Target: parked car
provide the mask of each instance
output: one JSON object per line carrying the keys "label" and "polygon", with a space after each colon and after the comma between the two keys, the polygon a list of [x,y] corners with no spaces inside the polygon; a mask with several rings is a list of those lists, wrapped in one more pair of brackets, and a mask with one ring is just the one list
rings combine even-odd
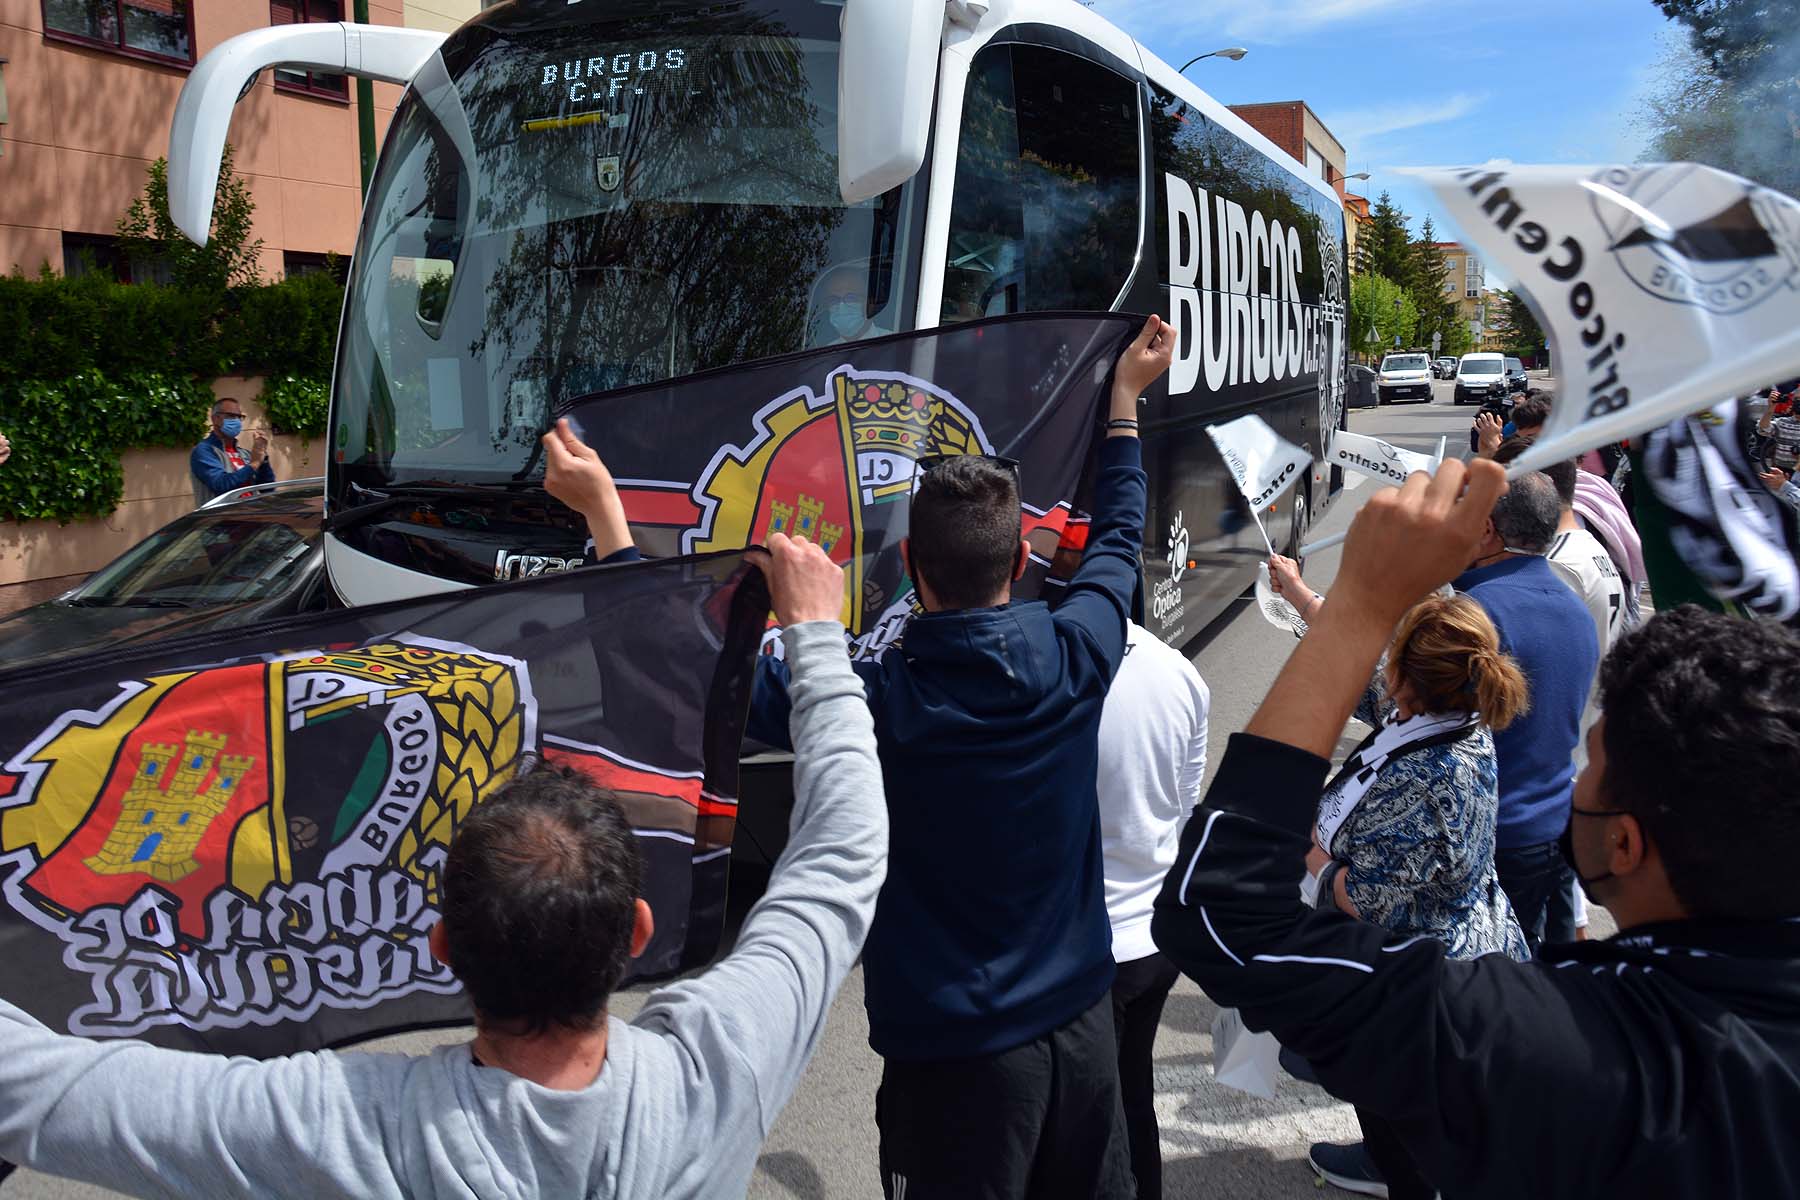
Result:
{"label": "parked car", "polygon": [[1505,373],[1509,390],[1515,392],[1523,392],[1528,390],[1529,383],[1527,373],[1520,359],[1513,357],[1505,357],[1504,361]]}
{"label": "parked car", "polygon": [[1435,378],[1448,379],[1455,377],[1458,360],[1454,357],[1441,357],[1434,360],[1432,366],[1432,371]]}
{"label": "parked car", "polygon": [[322,521],[323,479],[317,478],[239,489],[169,523],[59,597],[0,619],[0,662],[8,666],[209,630],[235,627],[293,613],[323,609],[333,604],[323,568]]}
{"label": "parked car", "polygon": [[1495,353],[1467,353],[1460,358],[1455,376],[1453,400],[1456,405],[1468,403],[1482,403],[1496,384],[1502,392],[1509,389],[1503,356]]}
{"label": "parked car", "polygon": [[1428,355],[1420,353],[1388,354],[1381,362],[1377,378],[1378,404],[1385,404],[1404,398],[1417,399],[1429,403],[1431,399],[1431,379]]}

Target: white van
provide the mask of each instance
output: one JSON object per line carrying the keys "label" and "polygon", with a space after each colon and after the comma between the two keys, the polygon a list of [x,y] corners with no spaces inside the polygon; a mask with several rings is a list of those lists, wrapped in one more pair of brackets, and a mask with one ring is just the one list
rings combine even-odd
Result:
{"label": "white van", "polygon": [[1459,405],[1466,403],[1480,404],[1488,398],[1491,386],[1498,383],[1503,391],[1507,385],[1504,355],[1496,353],[1471,353],[1462,356],[1457,367],[1454,389],[1454,404]]}
{"label": "white van", "polygon": [[1387,354],[1380,365],[1377,383],[1379,405],[1403,398],[1413,398],[1429,403],[1431,399],[1431,378],[1429,357],[1422,353]]}

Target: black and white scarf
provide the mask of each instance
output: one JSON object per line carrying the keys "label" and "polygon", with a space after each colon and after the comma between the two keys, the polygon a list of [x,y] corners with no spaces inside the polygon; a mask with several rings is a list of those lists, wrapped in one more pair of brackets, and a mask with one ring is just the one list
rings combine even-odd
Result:
{"label": "black and white scarf", "polygon": [[1438,714],[1421,714],[1380,727],[1363,740],[1325,790],[1321,800],[1316,832],[1317,844],[1329,853],[1332,841],[1367,793],[1381,770],[1392,759],[1417,749],[1458,740],[1473,731],[1480,723],[1479,713],[1450,712]]}
{"label": "black and white scarf", "polygon": [[1759,481],[1748,458],[1739,424],[1739,402],[1733,399],[1644,435],[1641,473],[1669,514],[1669,541],[1683,563],[1712,594],[1757,615],[1786,623],[1800,617],[1800,569],[1794,560],[1800,541],[1793,511]]}

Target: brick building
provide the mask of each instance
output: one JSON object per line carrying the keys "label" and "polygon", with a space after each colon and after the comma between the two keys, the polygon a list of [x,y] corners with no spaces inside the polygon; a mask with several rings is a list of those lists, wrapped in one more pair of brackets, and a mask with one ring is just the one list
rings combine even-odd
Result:
{"label": "brick building", "polygon": [[[170,121],[178,92],[197,58],[230,36],[269,24],[347,19],[346,0],[0,0],[0,271],[80,270],[90,263],[126,278],[128,271],[112,244],[117,222],[144,186],[146,166],[167,153]],[[262,270],[266,279],[322,265],[327,254],[351,251],[360,210],[360,173],[355,90],[344,77],[304,72],[264,72],[237,107],[231,131],[237,170],[247,181],[256,204],[254,236],[264,240]],[[369,0],[372,23],[450,30],[479,10],[479,0]],[[384,133],[401,89],[380,83],[373,86],[377,137]]]}

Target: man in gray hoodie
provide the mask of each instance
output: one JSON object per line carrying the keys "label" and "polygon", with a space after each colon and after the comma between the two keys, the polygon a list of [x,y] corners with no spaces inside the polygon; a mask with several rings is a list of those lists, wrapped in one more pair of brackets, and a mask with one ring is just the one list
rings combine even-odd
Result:
{"label": "man in gray hoodie", "polygon": [[547,767],[522,777],[463,824],[445,866],[443,915],[430,946],[463,982],[477,1011],[475,1040],[419,1057],[321,1051],[261,1062],[59,1035],[0,1001],[0,1159],[143,1196],[742,1197],[760,1146],[815,1050],[832,1000],[863,943],[885,873],[889,829],[871,719],[838,622],[844,575],[816,546],[774,535],[766,566],[792,672],[795,808],[790,843],[730,955],[705,973],[656,991],[630,1024],[606,1015],[607,995],[651,935],[651,911],[636,895],[637,860],[620,811],[607,793]]}

